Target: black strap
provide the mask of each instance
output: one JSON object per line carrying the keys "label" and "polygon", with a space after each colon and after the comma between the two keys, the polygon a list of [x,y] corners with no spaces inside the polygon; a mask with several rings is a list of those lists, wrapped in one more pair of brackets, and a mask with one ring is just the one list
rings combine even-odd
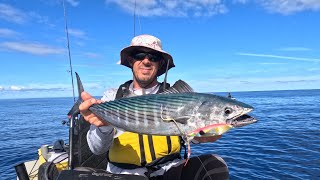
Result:
{"label": "black strap", "polygon": [[156,157],[154,148],[152,135],[148,135],[149,147],[152,159],[152,161],[156,160]]}
{"label": "black strap", "polygon": [[171,137],[170,136],[166,136],[168,149],[168,153],[169,155],[172,149],[171,141]]}
{"label": "black strap", "polygon": [[138,134],[139,138],[140,152],[141,159],[140,163],[141,161],[141,166],[145,166],[146,164],[146,160],[144,148],[143,135],[142,134]]}
{"label": "black strap", "polygon": [[177,153],[174,153],[163,157],[151,162],[151,163],[146,164],[147,169],[148,168],[152,168],[157,169],[162,166],[160,166],[160,165],[165,163],[169,161],[171,161],[177,159],[181,159],[181,155],[178,151]]}
{"label": "black strap", "polygon": [[125,84],[120,85],[117,91],[115,99],[121,99],[119,98],[125,97],[129,94],[126,94],[129,92],[129,88],[130,84],[134,81],[132,80],[130,80],[124,83]]}
{"label": "black strap", "polygon": [[[134,80],[130,80],[124,83],[125,84],[120,85],[117,91],[115,99],[119,99],[123,97],[126,97],[128,95],[129,91],[129,87],[130,85],[133,81]],[[158,95],[158,93],[162,93],[164,91],[163,86],[164,88],[164,83],[160,83],[159,89],[157,93]],[[168,83],[166,83],[166,88],[169,88],[170,86],[170,84]]]}

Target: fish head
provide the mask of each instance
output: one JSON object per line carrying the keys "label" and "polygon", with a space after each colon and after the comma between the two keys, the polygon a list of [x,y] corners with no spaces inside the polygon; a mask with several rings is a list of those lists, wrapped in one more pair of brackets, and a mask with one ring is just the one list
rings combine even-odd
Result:
{"label": "fish head", "polygon": [[256,122],[257,120],[246,114],[250,112],[255,108],[251,106],[242,102],[232,99],[220,96],[212,95],[203,96],[197,107],[197,113],[194,124],[196,124],[196,129],[187,134],[192,137],[195,136],[212,136],[224,134],[226,132],[231,128],[235,127],[239,127],[244,126]]}
{"label": "fish head", "polygon": [[[207,97],[202,103],[199,107],[198,112],[200,112],[200,114],[207,114],[208,116],[205,124],[208,125],[216,124],[227,125],[234,125],[236,120],[238,122],[242,121],[240,117],[252,111],[254,108],[251,106],[242,102],[228,98],[220,96],[212,95],[214,96]],[[249,119],[244,118],[243,120],[248,120],[249,123]]]}

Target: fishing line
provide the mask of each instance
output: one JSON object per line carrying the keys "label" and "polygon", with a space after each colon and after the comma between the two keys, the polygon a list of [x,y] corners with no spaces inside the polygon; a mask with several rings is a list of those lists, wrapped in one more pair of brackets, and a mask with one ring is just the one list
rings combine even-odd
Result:
{"label": "fishing line", "polygon": [[[134,5],[134,18],[133,16],[134,20],[134,26],[133,24],[134,28],[134,33],[133,34],[135,38],[136,34],[136,14],[137,16],[136,11],[136,0],[135,0]],[[139,24],[140,34],[141,32],[141,26],[140,17],[138,13],[138,18]]]}
{"label": "fishing line", "polygon": [[177,127],[181,134],[183,134],[183,135],[186,140],[185,142],[187,142],[188,148],[188,152],[187,159],[184,165],[185,167],[190,157],[191,153],[190,143],[190,139],[185,131],[182,130],[178,125],[174,118],[163,118],[162,113],[163,115],[163,111],[162,104],[161,105],[161,113],[160,115],[162,120],[167,121],[173,121]]}
{"label": "fishing line", "polygon": [[133,24],[134,28],[134,31],[133,34],[135,38],[136,31],[135,28],[136,30],[135,24],[136,26],[136,0],[135,0],[134,5],[134,26]]}
{"label": "fishing line", "polygon": [[71,55],[70,48],[69,37],[68,28],[67,17],[66,13],[67,15],[65,4],[65,0],[61,1],[63,2],[64,15],[65,25],[65,30],[67,38],[67,41],[68,55],[69,60],[70,72],[72,84],[73,96],[74,102],[76,102],[75,95],[74,85],[73,76],[72,64]]}
{"label": "fishing line", "polygon": [[138,13],[138,20],[139,24],[140,34],[142,33],[141,23],[140,19],[140,15]]}

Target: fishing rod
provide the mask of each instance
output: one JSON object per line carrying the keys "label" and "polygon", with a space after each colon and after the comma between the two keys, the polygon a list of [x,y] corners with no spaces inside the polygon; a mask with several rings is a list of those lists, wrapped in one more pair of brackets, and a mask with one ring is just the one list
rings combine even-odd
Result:
{"label": "fishing rod", "polygon": [[[68,163],[68,167],[70,170],[74,169],[73,155],[74,149],[73,144],[74,136],[75,124],[78,119],[79,112],[75,113],[72,113],[70,117],[68,117],[70,122],[69,127],[69,150]],[[72,63],[71,56],[70,45],[69,40],[68,25],[66,8],[65,4],[65,0],[62,0],[64,13],[65,27],[65,29],[67,40],[68,55],[70,68],[70,73],[72,82],[72,86],[74,103],[76,103],[75,96],[74,84],[73,77]]]}
{"label": "fishing rod", "polygon": [[74,83],[73,78],[72,62],[71,55],[70,46],[69,39],[68,24],[65,4],[65,0],[61,1],[63,2],[64,15],[65,25],[65,29],[67,40],[68,55],[69,61],[70,72],[72,84],[73,96],[74,102],[76,102],[75,97]]}

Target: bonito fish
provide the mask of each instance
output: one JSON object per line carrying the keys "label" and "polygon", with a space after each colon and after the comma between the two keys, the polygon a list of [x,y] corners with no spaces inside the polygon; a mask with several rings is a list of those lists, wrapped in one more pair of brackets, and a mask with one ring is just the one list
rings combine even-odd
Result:
{"label": "bonito fish", "polygon": [[[160,94],[153,94],[123,98],[99,104],[92,105],[89,110],[102,119],[109,123],[116,128],[121,130],[143,134],[173,136],[171,135],[181,136],[185,141],[188,147],[187,163],[191,153],[190,142],[195,136],[210,136],[221,135],[233,127],[240,127],[257,122],[257,120],[246,114],[253,110],[253,107],[244,103],[225,97],[210,94],[198,93],[194,92],[190,86],[181,80],[179,80],[170,88]],[[76,103],[68,114],[70,116],[79,113],[79,106],[81,102],[81,97]],[[84,91],[81,80],[76,72],[79,96]]]}
{"label": "bonito fish", "polygon": [[[257,120],[246,114],[253,110],[253,107],[244,103],[225,97],[209,94],[199,93],[193,92],[192,88],[184,82],[179,79],[172,87],[160,94],[154,94],[117,99],[113,101],[92,105],[89,109],[96,115],[117,128],[123,130],[142,134],[163,135],[173,135],[189,137],[200,136],[205,134],[214,135],[220,135],[233,127],[239,127],[256,122]],[[83,90],[82,83],[77,73],[78,90],[80,94]]]}

